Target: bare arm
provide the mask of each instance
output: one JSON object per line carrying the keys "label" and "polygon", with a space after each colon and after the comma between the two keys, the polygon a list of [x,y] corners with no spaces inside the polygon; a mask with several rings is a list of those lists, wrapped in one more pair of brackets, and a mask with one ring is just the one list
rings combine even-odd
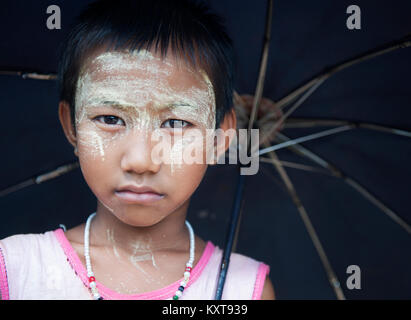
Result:
{"label": "bare arm", "polygon": [[266,278],[261,296],[261,300],[275,300],[275,295],[272,283],[268,276]]}

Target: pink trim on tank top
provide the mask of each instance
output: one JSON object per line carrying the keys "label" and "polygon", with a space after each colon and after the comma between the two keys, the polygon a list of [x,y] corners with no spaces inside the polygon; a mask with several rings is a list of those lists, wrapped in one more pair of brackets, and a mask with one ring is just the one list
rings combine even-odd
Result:
{"label": "pink trim on tank top", "polygon": [[9,292],[8,283],[7,272],[4,258],[2,249],[0,246],[0,289],[1,299],[4,300],[9,300]]}
{"label": "pink trim on tank top", "polygon": [[257,273],[257,275],[253,293],[252,298],[252,300],[261,300],[261,297],[265,282],[266,276],[269,272],[270,267],[264,263],[260,263]]}
{"label": "pink trim on tank top", "polygon": [[[100,294],[105,299],[128,300],[139,299],[156,300],[172,298],[180,285],[180,282],[183,281],[183,276],[181,279],[163,288],[152,291],[136,294],[122,294],[108,288],[96,280],[96,284]],[[76,273],[80,278],[85,286],[89,289],[89,282],[87,276],[87,272],[76,252],[66,237],[63,230],[59,228],[54,231],[54,234],[62,247],[67,257],[69,262]],[[204,268],[207,264],[211,256],[215,249],[215,246],[209,241],[208,241],[200,259],[191,272],[190,280],[185,288],[189,288],[200,276]]]}

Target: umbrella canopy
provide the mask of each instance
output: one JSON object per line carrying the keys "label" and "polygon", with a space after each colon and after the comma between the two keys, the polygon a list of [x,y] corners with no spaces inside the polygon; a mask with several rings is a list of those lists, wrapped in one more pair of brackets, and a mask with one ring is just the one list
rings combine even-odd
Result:
{"label": "umbrella canopy", "polygon": [[[246,177],[243,207],[236,251],[266,262],[271,266],[270,276],[278,299],[336,299],[335,291],[331,286],[313,238],[284,181],[290,181],[347,299],[410,298],[411,238],[407,229],[386,212],[387,208],[404,222],[411,221],[408,186],[410,178],[411,140],[406,136],[362,126],[277,150],[274,160],[280,160],[284,166],[276,169],[271,163],[261,162],[259,174]],[[330,67],[404,37],[411,32],[411,22],[407,15],[411,8],[408,1],[398,1],[395,5],[373,1],[356,1],[361,10],[361,30],[349,30],[346,25],[348,1],[318,1],[275,1],[272,10],[271,34],[262,97],[277,102]],[[345,125],[343,121],[374,124],[411,131],[410,48],[391,51],[337,72],[325,81],[292,112],[271,145]],[[6,119],[1,126],[2,165],[0,183],[0,190],[39,174],[48,172],[62,165],[76,161],[72,149],[65,139],[57,117],[58,94],[55,82],[3,74],[0,78],[0,102]],[[1,13],[1,33],[0,70],[17,70],[36,71],[42,74],[55,73],[57,69],[57,50],[73,19],[89,1],[53,1],[61,10],[61,30],[49,30],[46,26],[48,1],[7,1]],[[55,228],[62,222],[69,228],[83,222],[88,215],[95,210],[95,198],[83,180],[79,169],[41,184],[24,188],[0,198],[1,215],[0,238],[17,233],[42,232]],[[208,1],[213,9],[226,18],[228,31],[234,42],[237,70],[235,89],[238,94],[254,96],[260,68],[267,4],[263,2],[231,1]],[[223,246],[238,177],[236,165],[212,166],[193,197],[188,218],[200,236]],[[347,289],[348,268],[351,264],[361,268],[361,289]],[[319,159],[333,165],[346,179],[339,178],[322,169]],[[317,120],[339,120],[331,124]]]}

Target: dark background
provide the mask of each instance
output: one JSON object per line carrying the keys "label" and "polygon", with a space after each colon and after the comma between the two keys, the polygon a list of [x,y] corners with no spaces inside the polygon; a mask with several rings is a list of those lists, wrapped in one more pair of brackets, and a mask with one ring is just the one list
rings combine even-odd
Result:
{"label": "dark background", "polygon": [[[287,170],[319,236],[347,299],[411,299],[411,236],[340,179],[293,169]],[[327,67],[383,44],[400,38],[411,32],[411,1],[292,1],[274,1],[272,33],[264,96],[276,101]],[[269,264],[271,268],[270,276],[278,299],[335,299],[321,263],[296,209],[275,170],[269,164],[261,164],[259,174],[247,178],[243,216],[237,251]],[[1,109],[0,142],[1,152],[0,189],[74,160],[73,150],[64,137],[57,115],[58,97],[55,81],[25,80],[17,77],[0,75],[0,105]],[[405,48],[354,66],[339,73],[327,80],[292,116],[329,118],[366,121],[411,130],[411,48]],[[405,220],[411,222],[410,204],[411,144],[409,138],[361,129],[357,129],[303,144],[360,182]],[[0,13],[0,68],[28,69],[44,72],[56,72],[58,60],[57,48],[69,30],[70,23],[88,1],[26,1],[2,1]],[[43,184],[29,187],[0,199],[0,239],[18,233],[37,233],[57,228],[60,222],[70,228],[85,221],[86,217],[95,210],[96,201],[78,170]],[[228,31],[234,42],[237,66],[236,91],[242,94],[254,94],[260,58],[266,6],[265,1],[213,0],[209,4],[226,19]],[[210,167],[203,182],[192,198],[188,218],[197,234],[221,247],[224,241],[236,183],[236,168],[232,165]],[[362,29],[353,31],[346,28],[346,8],[353,3],[361,7]],[[60,6],[62,17],[62,30],[48,30],[46,8],[53,4]],[[348,290],[345,284],[349,264],[361,267],[361,290]],[[288,129],[283,132],[291,137],[298,137],[324,128]],[[278,152],[280,159],[310,164],[285,149]]]}

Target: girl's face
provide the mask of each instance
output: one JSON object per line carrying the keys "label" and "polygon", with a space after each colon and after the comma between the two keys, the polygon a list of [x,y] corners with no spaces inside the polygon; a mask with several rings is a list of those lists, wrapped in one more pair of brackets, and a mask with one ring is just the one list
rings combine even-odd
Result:
{"label": "girl's face", "polygon": [[[201,181],[207,167],[205,159],[207,148],[211,147],[207,135],[215,126],[215,100],[213,88],[205,72],[194,71],[169,54],[164,60],[148,51],[130,52],[121,52],[115,51],[98,53],[84,65],[80,73],[75,98],[78,157],[85,180],[102,205],[123,222],[135,226],[147,226],[155,224],[188,202],[190,197]],[[203,163],[186,164],[180,155],[189,149],[203,150]],[[151,188],[137,190],[137,194],[122,190],[130,185],[143,188]],[[162,153],[152,152],[160,141],[164,147]],[[187,138],[190,132],[202,133],[191,137]],[[153,140],[153,132],[162,139]]]}

